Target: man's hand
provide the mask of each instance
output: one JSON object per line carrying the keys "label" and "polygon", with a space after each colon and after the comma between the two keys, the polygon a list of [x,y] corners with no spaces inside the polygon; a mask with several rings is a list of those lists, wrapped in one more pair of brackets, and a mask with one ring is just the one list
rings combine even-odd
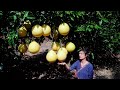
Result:
{"label": "man's hand", "polygon": [[66,65],[66,63],[64,62],[60,63],[57,64],[59,65]]}
{"label": "man's hand", "polygon": [[58,63],[58,65],[65,65],[65,66],[69,71],[70,69],[70,67],[64,62],[60,62],[62,63]]}

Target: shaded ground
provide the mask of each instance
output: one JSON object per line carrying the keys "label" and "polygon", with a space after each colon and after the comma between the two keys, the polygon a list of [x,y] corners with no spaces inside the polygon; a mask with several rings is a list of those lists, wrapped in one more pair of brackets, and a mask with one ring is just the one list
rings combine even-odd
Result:
{"label": "shaded ground", "polygon": [[94,73],[94,79],[120,79],[120,62],[118,61],[117,60],[116,64],[110,67],[111,66],[104,66],[101,68],[102,67],[95,68]]}

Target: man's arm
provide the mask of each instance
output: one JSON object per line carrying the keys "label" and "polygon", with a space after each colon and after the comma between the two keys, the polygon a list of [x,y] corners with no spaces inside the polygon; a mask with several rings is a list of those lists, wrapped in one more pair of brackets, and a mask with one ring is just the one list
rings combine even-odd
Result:
{"label": "man's arm", "polygon": [[69,71],[70,69],[70,67],[66,64],[68,63],[63,62],[61,63],[57,63],[60,65],[65,65],[65,66]]}
{"label": "man's arm", "polygon": [[68,66],[65,62],[59,63],[57,64],[61,65],[65,65],[66,68],[71,71],[76,68],[78,61],[74,62],[71,66]]}

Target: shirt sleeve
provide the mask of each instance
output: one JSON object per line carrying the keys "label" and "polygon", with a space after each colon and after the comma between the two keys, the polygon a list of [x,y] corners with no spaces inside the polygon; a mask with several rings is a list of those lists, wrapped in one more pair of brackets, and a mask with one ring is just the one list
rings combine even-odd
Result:
{"label": "shirt sleeve", "polygon": [[88,77],[89,79],[93,79],[93,65],[90,65],[88,72]]}
{"label": "shirt sleeve", "polygon": [[73,63],[70,67],[70,71],[71,71],[76,68],[78,63],[79,63],[78,60],[77,61]]}

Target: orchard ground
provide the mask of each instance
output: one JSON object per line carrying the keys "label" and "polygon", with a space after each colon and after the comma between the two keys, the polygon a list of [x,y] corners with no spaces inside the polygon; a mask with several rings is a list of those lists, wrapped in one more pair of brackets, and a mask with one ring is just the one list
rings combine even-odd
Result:
{"label": "orchard ground", "polygon": [[[73,79],[72,75],[70,75],[70,73],[66,70],[64,66],[61,66],[57,65],[57,62],[53,64],[49,64],[46,60],[46,57],[47,51],[51,49],[52,42],[53,41],[48,38],[47,38],[41,43],[41,47],[39,52],[35,54],[31,54],[31,53],[27,51],[20,59],[21,59],[20,63],[18,65],[14,65],[8,68],[7,66],[6,71],[7,72],[13,73],[11,74],[13,75],[9,74],[12,76],[8,76],[12,79]],[[117,64],[112,67],[102,66],[101,68],[99,65],[95,65],[93,62],[94,68],[94,79],[120,79],[120,65],[119,58],[120,60],[120,55],[117,55],[118,60],[119,61],[115,63]],[[20,52],[16,52],[17,55],[18,54]]]}
{"label": "orchard ground", "polygon": [[[20,60],[17,62],[10,65],[10,64],[8,65],[9,62],[3,62],[6,64],[3,68],[3,71],[1,71],[9,74],[4,78],[7,79],[74,79],[71,74],[72,73],[68,72],[64,66],[59,66],[56,61],[56,63],[51,64],[46,61],[46,55],[49,49],[50,50],[51,50],[52,40],[50,40],[50,39],[46,37],[44,41],[40,43],[41,47],[39,52],[35,54],[31,54],[31,53],[27,51],[24,55],[23,54],[22,57],[18,51],[14,51],[16,55],[18,55]],[[118,58],[118,62],[115,63],[117,64],[111,67],[109,67],[102,65],[104,66],[98,66],[100,65],[93,64],[94,66],[94,79],[120,79],[120,55],[115,56]],[[13,57],[10,58],[14,59]]]}

